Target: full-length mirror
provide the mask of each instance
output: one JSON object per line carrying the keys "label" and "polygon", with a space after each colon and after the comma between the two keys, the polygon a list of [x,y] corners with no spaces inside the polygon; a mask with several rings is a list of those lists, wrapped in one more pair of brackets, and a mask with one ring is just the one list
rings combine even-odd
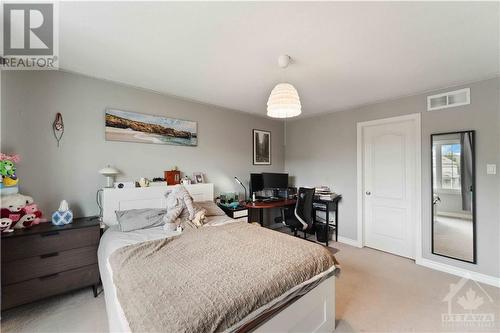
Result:
{"label": "full-length mirror", "polygon": [[474,131],[463,131],[459,132],[436,134],[431,135],[432,155],[432,253],[459,260],[476,263],[475,229],[475,180]]}

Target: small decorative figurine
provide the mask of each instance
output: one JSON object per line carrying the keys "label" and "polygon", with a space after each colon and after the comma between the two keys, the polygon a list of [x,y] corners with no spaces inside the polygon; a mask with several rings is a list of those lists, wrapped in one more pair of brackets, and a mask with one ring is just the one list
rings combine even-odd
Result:
{"label": "small decorative figurine", "polygon": [[147,178],[140,178],[139,182],[138,182],[141,188],[142,187],[149,187],[150,183],[150,180]]}
{"label": "small decorative figurine", "polygon": [[68,204],[66,200],[62,200],[60,204],[59,209],[52,214],[52,223],[55,225],[62,225],[71,223],[73,219],[73,214],[71,210],[69,208]]}
{"label": "small decorative figurine", "polygon": [[191,179],[189,177],[185,176],[181,179],[181,184],[184,185],[190,185],[191,183]]}

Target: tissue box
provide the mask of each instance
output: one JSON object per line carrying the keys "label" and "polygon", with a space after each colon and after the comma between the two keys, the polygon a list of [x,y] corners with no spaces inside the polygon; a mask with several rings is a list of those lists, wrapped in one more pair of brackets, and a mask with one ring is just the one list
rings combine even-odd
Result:
{"label": "tissue box", "polygon": [[71,210],[60,212],[62,211],[55,211],[52,215],[52,224],[57,225],[62,225],[72,223],[73,218],[73,214]]}

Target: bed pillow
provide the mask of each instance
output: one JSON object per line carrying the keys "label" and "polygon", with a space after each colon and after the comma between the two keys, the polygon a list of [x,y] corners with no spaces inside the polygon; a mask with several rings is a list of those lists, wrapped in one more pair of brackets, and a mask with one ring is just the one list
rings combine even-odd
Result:
{"label": "bed pillow", "polygon": [[122,232],[126,232],[141,229],[159,226],[163,224],[163,218],[167,211],[166,209],[131,209],[133,210],[115,211],[119,227]]}
{"label": "bed pillow", "polygon": [[197,202],[194,202],[194,205],[198,207],[199,209],[203,209],[206,211],[205,215],[208,216],[224,216],[226,215],[224,211],[215,203],[212,201],[201,201]]}

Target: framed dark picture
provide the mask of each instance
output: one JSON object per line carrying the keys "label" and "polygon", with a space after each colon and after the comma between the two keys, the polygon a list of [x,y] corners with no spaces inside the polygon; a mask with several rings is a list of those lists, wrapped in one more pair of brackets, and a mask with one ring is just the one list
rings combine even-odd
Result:
{"label": "framed dark picture", "polygon": [[193,179],[195,184],[204,183],[204,177],[203,173],[199,172],[194,172],[193,175]]}
{"label": "framed dark picture", "polygon": [[271,132],[262,130],[254,129],[253,132],[253,165],[271,165]]}

